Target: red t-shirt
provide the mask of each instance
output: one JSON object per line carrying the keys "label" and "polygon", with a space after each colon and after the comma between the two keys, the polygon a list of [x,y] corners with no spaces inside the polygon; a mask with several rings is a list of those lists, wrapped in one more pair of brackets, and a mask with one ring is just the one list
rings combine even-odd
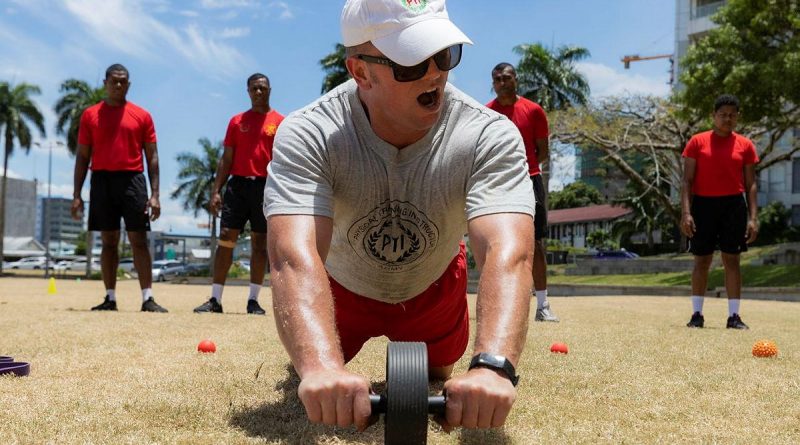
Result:
{"label": "red t-shirt", "polygon": [[144,109],[130,102],[126,102],[123,106],[110,106],[104,101],[86,109],[82,114],[78,134],[78,144],[91,146],[91,171],[144,171],[143,158],[143,152],[144,144],[157,142],[152,116]]}
{"label": "red t-shirt", "polygon": [[267,177],[267,164],[271,161],[274,137],[278,127],[284,117],[272,109],[267,114],[263,114],[249,110],[233,117],[229,123],[224,142],[225,147],[230,147],[233,151],[233,160],[230,174],[240,176],[246,176]]}
{"label": "red t-shirt", "polygon": [[541,173],[537,152],[536,139],[548,138],[549,134],[548,121],[545,113],[541,106],[523,97],[519,97],[512,106],[503,106],[495,99],[489,102],[486,106],[491,109],[508,117],[518,128],[522,136],[526,150],[527,158],[529,166],[529,175],[533,176]]}
{"label": "red t-shirt", "polygon": [[753,142],[747,138],[734,132],[728,137],[717,136],[713,131],[706,131],[693,136],[687,144],[681,156],[696,159],[696,167],[694,181],[692,187],[692,194],[709,197],[735,195],[745,192],[744,179],[744,166],[758,163],[759,159]]}

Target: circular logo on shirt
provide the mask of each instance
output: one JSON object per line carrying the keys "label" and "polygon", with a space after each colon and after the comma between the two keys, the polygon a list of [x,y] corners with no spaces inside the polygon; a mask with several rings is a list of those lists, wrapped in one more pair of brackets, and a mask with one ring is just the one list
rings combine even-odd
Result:
{"label": "circular logo on shirt", "polygon": [[382,204],[354,223],[348,231],[348,239],[352,247],[361,258],[378,266],[385,271],[395,272],[407,269],[411,265],[429,255],[438,242],[439,232],[437,227],[430,221],[426,215],[409,202],[387,201]]}
{"label": "circular logo on shirt", "polygon": [[427,6],[428,0],[400,0],[401,4],[407,9],[413,12],[420,12]]}
{"label": "circular logo on shirt", "polygon": [[240,132],[244,133],[249,132],[250,128],[248,124],[244,123],[240,123],[239,126]]}

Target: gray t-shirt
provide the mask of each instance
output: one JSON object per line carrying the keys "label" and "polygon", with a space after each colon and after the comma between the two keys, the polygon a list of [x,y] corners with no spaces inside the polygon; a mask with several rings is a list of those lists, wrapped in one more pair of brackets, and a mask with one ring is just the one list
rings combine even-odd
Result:
{"label": "gray t-shirt", "polygon": [[335,280],[354,293],[387,303],[400,303],[421,293],[440,277],[457,253],[469,219],[493,213],[517,213],[534,214],[534,197],[528,174],[525,151],[519,131],[508,119],[486,108],[451,85],[446,86],[443,111],[439,120],[423,138],[412,145],[399,149],[382,140],[374,133],[358,96],[355,82],[350,80],[308,106],[289,115],[277,131],[264,194],[264,216],[287,214],[319,215],[333,218],[333,234],[325,269]]}

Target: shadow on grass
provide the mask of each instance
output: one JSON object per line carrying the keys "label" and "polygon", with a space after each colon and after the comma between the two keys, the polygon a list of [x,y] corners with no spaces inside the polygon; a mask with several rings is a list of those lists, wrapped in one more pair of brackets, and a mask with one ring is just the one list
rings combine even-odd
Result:
{"label": "shadow on grass", "polygon": [[[290,444],[299,444],[317,443],[324,437],[336,437],[347,442],[364,444],[383,443],[383,428],[379,420],[362,433],[357,432],[353,427],[347,429],[309,424],[306,414],[297,394],[300,379],[291,365],[286,365],[286,377],[275,384],[275,390],[282,395],[278,401],[255,407],[234,407],[232,413],[230,422],[231,426],[241,429],[249,436],[262,438],[268,441],[279,441]],[[511,440],[503,430],[469,430],[459,429],[450,434],[458,435],[459,444],[502,444],[512,444]],[[371,387],[378,394],[385,393],[386,387],[385,382],[372,382]],[[432,382],[430,390],[436,394],[441,394],[443,382]],[[445,434],[437,424],[429,434]]]}
{"label": "shadow on grass", "polygon": [[301,444],[318,443],[322,437],[334,437],[354,443],[372,444],[382,442],[383,430],[372,426],[362,433],[358,433],[354,428],[341,428],[310,424],[297,394],[300,379],[291,365],[287,364],[285,378],[275,384],[275,391],[280,393],[280,398],[277,402],[267,403],[254,407],[234,407],[231,416],[230,425],[242,430],[249,436],[262,438],[268,441],[278,441],[289,444]]}

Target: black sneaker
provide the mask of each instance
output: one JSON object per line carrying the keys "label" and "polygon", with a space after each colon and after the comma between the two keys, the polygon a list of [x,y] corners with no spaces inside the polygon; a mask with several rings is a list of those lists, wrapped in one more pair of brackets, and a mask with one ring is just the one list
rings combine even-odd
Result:
{"label": "black sneaker", "polygon": [[156,303],[153,297],[151,297],[142,304],[141,311],[146,312],[150,312],[167,313],[168,311],[164,308]]}
{"label": "black sneaker", "polygon": [[257,300],[249,299],[247,305],[247,314],[265,315],[266,313],[264,309],[260,306]]}
{"label": "black sneaker", "polygon": [[694,328],[703,328],[704,326],[704,316],[699,312],[694,312],[692,316],[690,321],[687,323],[687,327]]}
{"label": "black sneaker", "polygon": [[109,296],[106,294],[104,301],[99,305],[95,306],[90,309],[93,311],[117,311],[117,306],[115,301],[110,300]]}
{"label": "black sneaker", "polygon": [[205,313],[209,312],[216,313],[223,313],[223,309],[222,305],[218,302],[216,298],[210,297],[208,301],[194,309],[194,313]]}
{"label": "black sneaker", "polygon": [[735,329],[746,330],[750,328],[743,322],[738,314],[734,313],[732,316],[728,317],[726,327],[729,329]]}

